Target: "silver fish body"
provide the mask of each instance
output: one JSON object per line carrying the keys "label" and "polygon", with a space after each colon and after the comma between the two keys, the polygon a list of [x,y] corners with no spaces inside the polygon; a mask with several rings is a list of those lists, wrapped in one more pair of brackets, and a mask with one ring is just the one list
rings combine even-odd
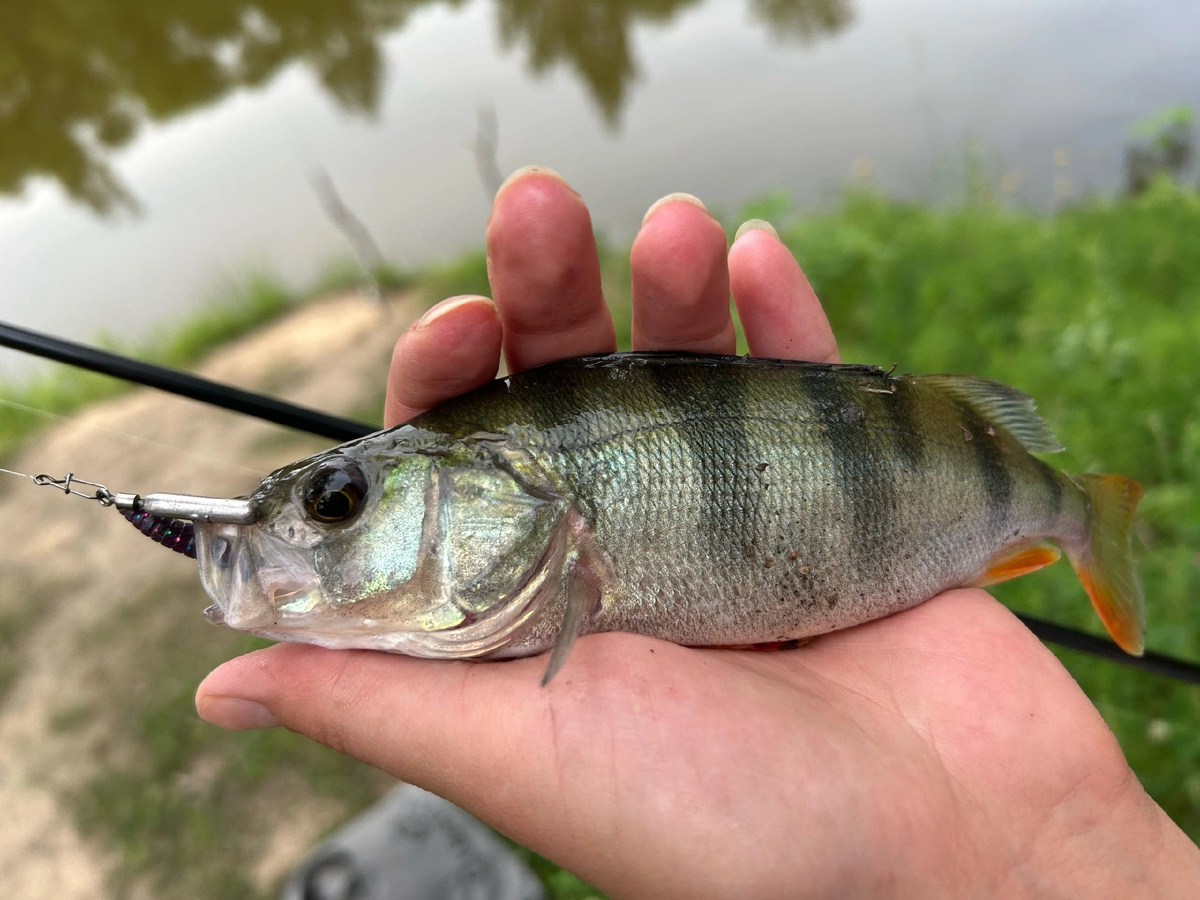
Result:
{"label": "silver fish body", "polygon": [[1043,545],[1051,540],[1070,555],[1110,629],[1126,649],[1140,651],[1141,597],[1128,556],[1128,527],[1140,491],[1120,475],[1067,477],[1029,453],[1061,449],[1024,395],[1006,386],[967,376],[893,376],[873,367],[673,354],[616,354],[557,363],[498,381],[432,410],[407,425],[344,445],[274,473],[250,497],[260,516],[254,525],[209,525],[199,528],[199,558],[217,621],[272,637],[340,647],[371,647],[431,657],[520,656],[556,647],[557,666],[577,634],[625,630],[693,646],[771,644],[809,637],[900,612],[950,587],[1010,578],[1058,558]]}

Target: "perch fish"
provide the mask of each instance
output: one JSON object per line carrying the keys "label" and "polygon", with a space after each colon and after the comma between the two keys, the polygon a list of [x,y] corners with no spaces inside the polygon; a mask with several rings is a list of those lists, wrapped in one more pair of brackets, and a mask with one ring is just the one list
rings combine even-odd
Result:
{"label": "perch fish", "polygon": [[[1123,475],[1064,475],[1031,454],[1062,450],[1027,396],[1004,384],[964,375],[894,375],[876,367],[668,353],[631,353],[569,359],[498,380],[434,408],[405,425],[344,444],[278,470],[246,497],[197,516],[194,542],[212,621],[275,639],[439,658],[516,657],[553,649],[546,678],[561,665],[577,634],[629,631],[692,646],[772,645],[807,638],[904,611],[948,588],[996,583],[1053,563],[1065,551],[1111,637],[1130,654],[1142,653],[1144,603],[1131,558],[1130,531],[1142,488]],[[166,526],[143,508],[143,531]]]}

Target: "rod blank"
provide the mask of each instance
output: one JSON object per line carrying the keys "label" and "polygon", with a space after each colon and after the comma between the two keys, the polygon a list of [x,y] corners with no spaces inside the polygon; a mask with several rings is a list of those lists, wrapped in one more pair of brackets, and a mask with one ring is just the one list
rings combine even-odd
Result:
{"label": "rod blank", "polygon": [[375,427],[363,423],[341,418],[227,385],[184,372],[6,323],[0,321],[0,345],[56,361],[150,387],[299,430],[341,441],[351,440],[376,431]]}

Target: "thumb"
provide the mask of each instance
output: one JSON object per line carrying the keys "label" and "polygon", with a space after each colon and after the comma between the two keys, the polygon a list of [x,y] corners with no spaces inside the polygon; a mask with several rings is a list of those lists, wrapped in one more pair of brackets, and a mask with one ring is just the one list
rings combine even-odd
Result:
{"label": "thumb", "polygon": [[[614,862],[640,855],[659,865],[657,857],[644,851],[661,836],[655,791],[646,784],[646,766],[674,768],[667,751],[675,745],[669,723],[679,708],[692,709],[720,676],[716,667],[679,666],[700,652],[638,636],[613,634],[580,639],[565,667],[546,689],[540,686],[544,657],[487,663],[423,660],[373,651],[333,651],[301,644],[281,644],[232,660],[212,672],[197,689],[196,706],[202,718],[223,728],[240,729],[281,725],[444,797],[511,838],[595,883],[633,875]],[[662,717],[667,726],[646,727]]]}
{"label": "thumb", "polygon": [[530,714],[546,703],[540,692],[536,660],[500,666],[447,661],[430,661],[364,650],[330,650],[303,644],[278,644],[224,663],[205,678],[196,692],[196,709],[203,720],[232,731],[281,725],[406,780],[443,794],[439,787],[451,788],[460,772],[475,768],[479,757],[507,758],[530,724]]}
{"label": "thumb", "polygon": [[[561,676],[545,690],[539,685],[546,660],[536,657],[499,664],[417,659],[373,651],[329,650],[302,644],[279,644],[227,662],[212,672],[197,689],[196,704],[200,717],[220,727],[237,730],[281,725],[448,799],[508,836],[561,864],[587,869],[587,847],[594,846],[596,809],[604,797],[579,802],[581,787],[592,781],[587,759],[594,739],[579,709],[579,696],[588,689]],[[564,767],[559,752],[566,752],[575,762]]]}

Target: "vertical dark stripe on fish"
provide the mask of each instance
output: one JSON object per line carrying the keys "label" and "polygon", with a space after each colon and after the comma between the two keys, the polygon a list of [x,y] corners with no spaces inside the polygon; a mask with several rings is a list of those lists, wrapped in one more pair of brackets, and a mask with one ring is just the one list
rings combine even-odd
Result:
{"label": "vertical dark stripe on fish", "polygon": [[989,434],[989,423],[969,404],[955,401],[962,417],[963,439],[972,454],[986,494],[989,526],[994,534],[999,534],[1006,526],[1010,518],[1014,481],[1006,465],[999,438],[993,425]]}
{"label": "vertical dark stripe on fish", "polygon": [[834,477],[851,517],[850,551],[853,556],[853,568],[866,580],[878,575],[882,563],[889,557],[881,549],[892,545],[898,520],[898,501],[894,467],[880,463],[881,456],[872,445],[873,440],[889,440],[878,428],[886,424],[881,414],[879,398],[888,396],[862,391],[862,385],[872,386],[878,379],[860,379],[831,374],[807,376],[797,381],[819,413],[823,427],[823,436],[830,446]]}
{"label": "vertical dark stripe on fish", "polygon": [[1063,503],[1063,486],[1060,474],[1054,469],[1035,457],[1033,459],[1035,467],[1045,487],[1045,493],[1048,510],[1052,522],[1061,514]]}
{"label": "vertical dark stripe on fish", "polygon": [[587,521],[594,521],[598,512],[591,503],[594,492],[588,489],[588,485],[611,476],[611,467],[620,461],[603,454],[570,452],[574,448],[595,440],[599,414],[607,408],[605,393],[617,389],[612,380],[612,370],[593,371],[579,367],[562,367],[551,390],[536,390],[524,391],[516,397],[524,417],[516,420],[534,426],[529,439],[536,452],[555,456],[566,451],[560,462],[551,467],[575,486],[571,491],[577,508]]}
{"label": "vertical dark stripe on fish", "polygon": [[925,445],[923,440],[917,429],[917,414],[915,388],[911,382],[903,379],[892,379],[885,384],[894,389],[891,393],[877,394],[889,419],[895,447],[901,459],[909,469],[915,472],[923,462]]}
{"label": "vertical dark stripe on fish", "polygon": [[[653,381],[663,400],[680,413],[678,435],[687,449],[690,465],[697,475],[696,495],[701,505],[699,526],[713,557],[719,559],[746,552],[744,537],[749,526],[744,510],[754,509],[761,498],[756,495],[762,488],[750,467],[748,440],[745,428],[743,392],[745,379],[735,370],[727,370],[721,378],[705,368],[665,365],[648,367]],[[700,417],[690,417],[679,401],[686,393],[696,400],[689,408],[700,413]]]}

